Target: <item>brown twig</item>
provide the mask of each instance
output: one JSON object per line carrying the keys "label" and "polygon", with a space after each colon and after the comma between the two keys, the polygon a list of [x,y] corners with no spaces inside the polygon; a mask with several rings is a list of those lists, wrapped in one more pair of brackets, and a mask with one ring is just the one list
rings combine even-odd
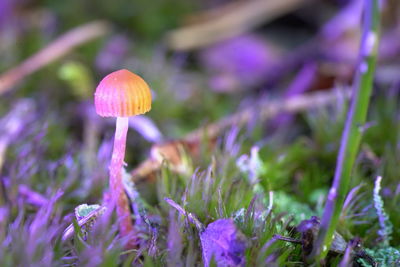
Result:
{"label": "brown twig", "polygon": [[223,131],[233,125],[240,127],[247,123],[253,117],[258,116],[260,121],[264,121],[275,116],[280,113],[285,112],[294,113],[303,111],[312,108],[325,106],[341,97],[348,97],[347,93],[335,90],[331,90],[326,92],[319,92],[311,94],[305,94],[282,100],[262,100],[254,107],[249,107],[240,111],[217,122],[211,124],[204,128],[198,129],[187,135],[184,139],[190,141],[199,140],[202,136],[206,136],[210,138],[215,138]]}
{"label": "brown twig", "polygon": [[37,71],[48,64],[60,58],[68,53],[76,47],[93,39],[104,35],[108,33],[110,28],[108,23],[101,21],[95,21],[75,28],[62,35],[47,46],[27,59],[17,66],[0,75],[0,94],[7,92],[21,80],[27,76]]}
{"label": "brown twig", "polygon": [[[251,118],[258,117],[259,121],[264,121],[274,117],[281,112],[295,113],[307,110],[313,108],[317,108],[325,106],[341,98],[349,98],[349,92],[341,90],[330,90],[309,94],[305,94],[296,96],[282,100],[272,100],[266,99],[262,100],[254,107],[250,107],[242,110],[234,114],[209,125],[198,129],[190,133],[178,141],[174,141],[164,144],[155,144],[151,150],[162,150],[168,152],[163,147],[182,145],[190,152],[196,151],[196,143],[198,147],[205,136],[210,140],[214,140],[226,130],[235,125],[240,127],[249,122]],[[155,153],[151,153],[152,155],[131,172],[132,182],[138,182],[144,180],[150,175],[161,168],[163,160],[154,156]],[[166,153],[162,155],[163,159],[167,161],[172,157],[176,162],[177,153],[175,148],[173,155],[165,155],[170,153]]]}
{"label": "brown twig", "polygon": [[[170,48],[176,50],[188,50],[197,48],[214,43],[221,40],[241,34],[259,25],[297,8],[307,0],[253,0],[251,1],[243,1],[231,3],[211,12],[206,12],[197,16],[202,21],[196,24],[190,25],[171,31],[167,36],[167,43]],[[200,18],[206,18],[204,20]]]}

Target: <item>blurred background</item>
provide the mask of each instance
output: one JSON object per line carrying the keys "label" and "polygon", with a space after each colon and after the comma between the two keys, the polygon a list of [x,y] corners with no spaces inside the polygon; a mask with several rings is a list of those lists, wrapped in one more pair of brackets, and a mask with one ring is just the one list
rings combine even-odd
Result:
{"label": "blurred background", "polygon": [[[56,118],[62,113],[62,121],[57,130],[68,129],[79,135],[79,131],[72,129],[82,127],[82,122],[77,121],[85,108],[83,102],[91,102],[95,87],[103,76],[118,69],[126,68],[142,76],[150,85],[153,91],[154,101],[151,118],[160,132],[149,138],[161,138],[160,134],[169,138],[177,138],[208,122],[214,121],[263,96],[293,96],[309,91],[328,89],[351,84],[358,55],[363,0],[258,0],[226,1],[222,0],[190,1],[185,0],[85,1],[76,0],[64,1],[2,0],[0,10],[0,92],[4,93],[0,101],[0,110],[4,115],[18,97],[33,97],[40,103],[37,107],[40,112]],[[383,30],[379,56],[384,68],[378,69],[378,80],[387,83],[391,83],[398,68],[396,61],[399,55],[399,3],[395,0],[382,1],[383,11]]]}
{"label": "blurred background", "polygon": [[[347,105],[347,96],[341,94],[351,87],[358,62],[363,15],[363,0],[117,0],[110,1],[64,0],[0,0],[0,165],[2,181],[0,205],[11,203],[7,213],[14,219],[18,213],[17,205],[29,204],[27,211],[33,211],[60,187],[65,193],[60,214],[68,214],[80,203],[100,203],[108,183],[108,162],[110,158],[115,120],[98,117],[93,108],[93,95],[98,82],[110,72],[125,68],[143,77],[151,87],[153,98],[152,110],[148,113],[131,119],[126,162],[134,181],[155,181],[150,175],[155,158],[160,155],[172,162],[178,172],[185,173],[180,164],[182,160],[178,144],[183,144],[195,162],[189,172],[212,163],[213,157],[202,150],[200,134],[206,125],[212,124],[216,131],[210,136],[212,146],[228,146],[226,153],[249,154],[252,146],[261,147],[260,154],[268,170],[269,188],[296,194],[296,201],[308,204],[320,215],[324,196],[331,183]],[[398,93],[400,88],[400,0],[382,0],[380,4],[382,9],[381,38],[370,117],[371,129],[366,134],[358,160],[353,186],[366,182],[369,191],[378,170],[385,176],[383,189],[384,198],[392,199],[387,205],[394,221],[400,221],[396,200],[400,193],[398,182],[399,165]],[[307,93],[310,97],[301,108],[285,108],[286,100]],[[147,187],[140,192],[149,203],[158,203],[154,192]],[[372,231],[367,225],[359,226],[355,223],[348,227],[361,235]],[[237,126],[242,127],[241,150],[235,150]],[[281,212],[292,205],[287,196],[280,195]],[[260,107],[244,119],[237,115],[251,107]],[[319,93],[331,100],[329,106],[312,96]],[[269,101],[273,102],[274,114],[265,116]],[[194,206],[201,219],[210,220],[205,212]],[[399,231],[394,230],[395,240],[399,241]],[[375,240],[375,234],[368,241]]]}
{"label": "blurred background", "polygon": [[[0,10],[0,50],[1,92],[8,93],[2,96],[1,110],[4,114],[8,108],[7,104],[20,97],[34,97],[41,101],[39,108],[55,114],[64,114],[65,121],[61,127],[78,127],[76,103],[83,101],[92,101],[93,92],[99,80],[107,74],[117,69],[126,68],[144,77],[153,89],[154,103],[151,117],[164,135],[168,137],[179,137],[202,124],[223,117],[252,99],[265,95],[277,95],[290,96],[309,91],[328,89],[338,85],[343,86],[351,84],[358,53],[363,0],[327,0],[321,1],[299,0],[254,0],[232,1],[217,0],[197,1],[176,0],[134,1],[58,1],[2,0]],[[399,67],[392,63],[399,55],[399,2],[394,0],[383,1],[383,40],[380,51],[380,61],[385,63],[385,69],[377,73],[380,80],[393,81],[390,76]],[[71,39],[67,37],[48,50],[44,48],[68,32],[76,30],[76,34]],[[5,72],[36,55],[34,59],[13,72]]]}

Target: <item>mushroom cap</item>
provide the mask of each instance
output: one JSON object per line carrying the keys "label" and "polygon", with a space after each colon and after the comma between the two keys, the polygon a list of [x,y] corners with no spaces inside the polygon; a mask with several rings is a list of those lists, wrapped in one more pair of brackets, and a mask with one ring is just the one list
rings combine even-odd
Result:
{"label": "mushroom cap", "polygon": [[95,107],[97,114],[103,117],[127,117],[145,113],[151,109],[151,103],[152,99],[150,89],[146,82],[139,76],[125,69],[123,69],[111,73],[104,77],[97,87],[95,94]]}

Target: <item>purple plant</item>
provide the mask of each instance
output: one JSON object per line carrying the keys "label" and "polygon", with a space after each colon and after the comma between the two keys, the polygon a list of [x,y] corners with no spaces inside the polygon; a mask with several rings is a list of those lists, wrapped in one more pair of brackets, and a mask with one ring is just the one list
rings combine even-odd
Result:
{"label": "purple plant", "polygon": [[390,240],[392,239],[393,227],[392,223],[390,222],[389,217],[386,213],[384,209],[384,203],[382,197],[380,196],[381,184],[382,177],[378,176],[376,179],[373,193],[373,197],[374,207],[375,207],[378,218],[380,228],[378,231],[378,233],[382,240],[382,245],[388,247],[389,245]]}
{"label": "purple plant", "polygon": [[104,46],[99,53],[96,59],[96,67],[102,72],[106,73],[116,69],[119,65],[125,58],[127,55],[130,44],[129,39],[122,35],[117,35],[110,38],[110,39]]}
{"label": "purple plant", "polygon": [[189,221],[195,225],[199,233],[201,243],[204,266],[208,267],[213,261],[217,263],[217,266],[245,266],[245,259],[244,254],[247,247],[247,243],[246,238],[235,225],[233,219],[219,219],[211,223],[205,228],[204,226],[197,218],[194,214],[186,212],[182,207],[169,198],[165,198],[165,201],[171,206],[178,210],[180,214],[185,216]]}
{"label": "purple plant", "polygon": [[269,68],[274,58],[273,54],[270,48],[264,40],[257,36],[248,34],[230,39],[209,47],[201,53],[200,58],[205,66],[213,75],[210,84],[213,89],[219,91],[227,91],[232,90],[232,87],[245,87],[254,86],[265,80]]}
{"label": "purple plant", "polygon": [[220,219],[210,223],[204,231],[200,235],[204,265],[206,267],[210,266],[211,261],[214,260],[217,264],[217,266],[245,266],[245,260],[244,253],[246,249],[246,240],[244,236],[236,227],[232,219]]}
{"label": "purple plant", "polygon": [[41,207],[35,215],[31,216],[26,216],[23,206],[19,206],[19,213],[16,219],[11,223],[5,232],[4,239],[0,239],[0,243],[2,247],[0,250],[0,258],[5,260],[3,253],[6,253],[10,262],[15,266],[53,266],[57,258],[55,254],[54,247],[58,243],[63,226],[60,219],[59,212],[55,207],[56,201],[62,196],[62,192],[58,190],[45,205]]}
{"label": "purple plant", "polygon": [[182,241],[183,243],[182,234],[180,229],[180,225],[173,210],[171,210],[169,216],[169,223],[167,240],[168,256],[168,266],[184,266],[181,262],[181,255],[183,250]]}
{"label": "purple plant", "polygon": [[360,19],[362,14],[363,6],[363,0],[352,0],[347,3],[346,7],[341,10],[335,17],[325,24],[322,30],[322,34],[326,39],[330,41],[334,41],[342,35],[347,31],[357,29],[359,26],[361,21]]}
{"label": "purple plant", "polygon": [[7,25],[6,23],[8,22],[10,18],[13,14],[13,9],[15,4],[13,0],[1,0],[0,3],[0,30]]}
{"label": "purple plant", "polygon": [[102,215],[98,217],[90,230],[90,232],[83,241],[77,234],[73,245],[70,244],[70,251],[67,256],[63,257],[63,263],[69,266],[79,264],[81,266],[96,266],[109,262],[118,263],[120,254],[123,247],[123,243],[128,240],[116,239],[116,233],[118,229],[118,225],[113,222],[114,207],[110,201],[109,203],[105,203],[104,207],[105,211]]}

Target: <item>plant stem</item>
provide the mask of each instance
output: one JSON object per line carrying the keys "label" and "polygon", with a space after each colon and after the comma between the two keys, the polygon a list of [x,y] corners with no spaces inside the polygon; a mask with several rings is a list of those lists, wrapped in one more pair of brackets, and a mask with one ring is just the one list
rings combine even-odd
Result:
{"label": "plant stem", "polygon": [[372,88],[373,78],[376,63],[379,33],[379,13],[378,0],[364,0],[364,18],[363,35],[361,43],[359,63],[356,75],[353,84],[353,94],[350,109],[347,118],[341,141],[333,184],[329,192],[318,235],[312,251],[308,258],[308,261],[317,263],[326,256],[332,241],[334,232],[340,216],[345,197],[348,191],[353,167],[360,144],[367,113]]}
{"label": "plant stem", "polygon": [[126,117],[117,117],[116,128],[113,151],[112,156],[110,170],[110,184],[112,196],[114,202],[116,206],[117,215],[118,217],[119,229],[121,237],[132,236],[129,240],[128,247],[131,248],[135,246],[135,237],[134,230],[131,218],[131,214],[129,206],[129,202],[127,197],[125,193],[122,178],[122,170],[125,153],[126,144],[126,140],[128,128],[129,119]]}

